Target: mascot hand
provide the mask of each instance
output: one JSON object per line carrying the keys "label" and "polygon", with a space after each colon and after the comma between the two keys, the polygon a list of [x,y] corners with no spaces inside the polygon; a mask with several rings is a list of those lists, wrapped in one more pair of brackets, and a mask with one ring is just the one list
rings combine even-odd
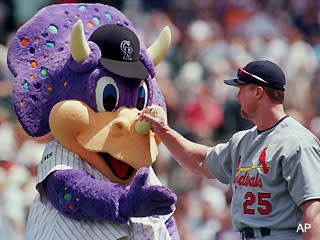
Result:
{"label": "mascot hand", "polygon": [[133,181],[125,190],[120,199],[119,206],[120,213],[122,216],[133,217],[142,217],[156,215],[165,215],[170,213],[174,211],[174,204],[177,199],[176,195],[170,190],[167,187],[155,185],[149,186],[147,182],[149,173],[149,168],[142,167],[137,173]]}

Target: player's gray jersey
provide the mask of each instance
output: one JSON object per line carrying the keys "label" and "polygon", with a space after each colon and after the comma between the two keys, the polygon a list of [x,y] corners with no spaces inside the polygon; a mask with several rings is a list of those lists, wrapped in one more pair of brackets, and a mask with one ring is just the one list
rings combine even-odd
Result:
{"label": "player's gray jersey", "polygon": [[[80,221],[69,218],[59,213],[47,199],[41,186],[42,181],[52,172],[56,170],[76,169],[86,171],[95,178],[106,181],[110,181],[98,171],[78,156],[64,148],[59,143],[55,140],[47,144],[42,160],[39,166],[37,180],[37,188],[39,192],[32,204],[27,224],[25,240],[84,240],[115,240],[119,239],[126,240],[137,239],[145,240],[150,239],[159,240],[170,240],[171,238],[164,223],[166,222],[172,214],[162,216],[158,216],[139,218],[130,218],[127,224],[119,224],[107,221],[96,221],[82,220]],[[160,185],[160,183],[150,166],[150,173],[148,179],[149,185]]]}
{"label": "player's gray jersey", "polygon": [[233,197],[231,207],[231,211],[235,230],[238,231],[246,227],[256,228],[263,227],[269,228],[275,230],[291,230],[296,231],[298,225],[301,221],[302,211],[299,207],[302,203],[308,200],[320,198],[320,144],[317,138],[309,131],[291,117],[286,117],[271,129],[258,133],[256,127],[243,131],[239,132],[232,136],[228,143],[223,144],[219,144],[208,150],[206,158],[206,163],[211,172],[222,182],[227,184],[231,182],[233,191]]}

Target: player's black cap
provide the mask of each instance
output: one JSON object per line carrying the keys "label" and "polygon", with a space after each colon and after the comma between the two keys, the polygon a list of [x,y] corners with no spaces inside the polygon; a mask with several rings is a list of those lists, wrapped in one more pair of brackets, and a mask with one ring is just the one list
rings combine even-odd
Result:
{"label": "player's black cap", "polygon": [[119,75],[123,77],[137,79],[148,79],[148,72],[146,68],[139,58],[140,48],[140,43],[138,38],[134,32],[128,28],[120,24],[108,24],[100,27],[96,29],[90,37],[89,40],[97,44],[100,49],[102,55],[100,60],[100,63],[104,68],[113,73]]}
{"label": "player's black cap", "polygon": [[283,72],[278,65],[270,61],[266,60],[267,61],[254,61],[249,63],[243,68],[238,68],[237,78],[229,80],[225,80],[224,83],[228,85],[236,86],[241,85],[252,83],[263,86],[265,86],[283,91],[285,91],[285,87],[286,83],[285,76]]}

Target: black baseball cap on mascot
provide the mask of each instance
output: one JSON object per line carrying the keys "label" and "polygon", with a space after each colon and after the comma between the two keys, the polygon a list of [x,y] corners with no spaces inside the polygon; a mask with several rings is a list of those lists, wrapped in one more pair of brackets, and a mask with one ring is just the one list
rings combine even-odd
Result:
{"label": "black baseball cap on mascot", "polygon": [[227,80],[224,81],[225,84],[235,86],[247,84],[251,83],[272,88],[283,91],[285,91],[285,87],[286,83],[285,76],[283,72],[278,65],[268,60],[264,61],[254,61],[249,63],[243,68],[238,68],[237,79]]}
{"label": "black baseball cap on mascot", "polygon": [[109,71],[113,73],[121,76],[126,78],[141,79],[148,79],[148,72],[146,68],[139,58],[140,48],[140,43],[138,38],[134,32],[128,28],[120,24],[108,24],[100,27],[96,29],[90,37],[89,40],[97,44],[100,49],[102,55],[99,61],[102,66]]}

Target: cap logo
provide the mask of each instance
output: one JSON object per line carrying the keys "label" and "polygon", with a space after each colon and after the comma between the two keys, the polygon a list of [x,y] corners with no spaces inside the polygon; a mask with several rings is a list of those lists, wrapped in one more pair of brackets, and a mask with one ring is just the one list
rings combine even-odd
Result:
{"label": "cap logo", "polygon": [[131,48],[130,46],[130,44],[131,46],[130,41],[126,40],[123,40],[120,45],[120,48],[121,50],[124,54],[123,59],[129,61],[127,60],[132,61],[132,55],[131,57],[133,50],[132,46]]}

